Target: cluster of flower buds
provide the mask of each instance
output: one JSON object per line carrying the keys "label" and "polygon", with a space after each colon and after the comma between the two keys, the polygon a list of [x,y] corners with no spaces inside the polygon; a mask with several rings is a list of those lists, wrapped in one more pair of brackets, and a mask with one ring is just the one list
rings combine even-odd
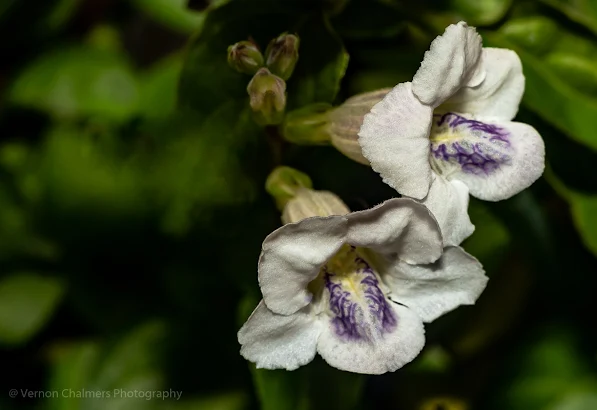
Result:
{"label": "cluster of flower buds", "polygon": [[284,117],[286,105],[286,82],[291,76],[298,60],[299,38],[294,34],[283,33],[268,44],[264,58],[256,43],[252,41],[242,41],[230,46],[228,50],[228,64],[238,72],[253,75],[253,77],[246,88],[250,98],[250,106],[255,115],[255,120],[262,125],[269,125],[280,124]]}

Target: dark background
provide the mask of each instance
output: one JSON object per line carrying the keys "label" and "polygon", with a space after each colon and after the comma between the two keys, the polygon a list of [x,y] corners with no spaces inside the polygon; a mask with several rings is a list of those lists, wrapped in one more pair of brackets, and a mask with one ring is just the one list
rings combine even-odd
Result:
{"label": "dark background", "polygon": [[[0,11],[0,409],[174,409],[179,410],[304,409],[515,409],[591,410],[597,408],[597,215],[597,3],[589,0],[478,1],[272,0],[191,1],[179,0],[1,0]],[[430,43],[449,24],[463,19],[478,28],[486,46],[511,48],[519,53],[527,80],[526,93],[517,120],[533,125],[546,140],[547,164],[545,175],[527,190],[504,202],[490,203],[472,200],[469,211],[477,232],[462,245],[483,263],[491,281],[476,306],[460,308],[427,326],[427,349],[412,363],[392,374],[368,377],[336,371],[319,359],[295,372],[257,371],[240,356],[236,333],[260,297],[255,273],[262,239],[281,223],[274,203],[264,190],[265,178],[276,165],[290,165],[310,175],[316,188],[337,192],[354,211],[368,207],[395,195],[371,169],[351,161],[329,146],[295,146],[283,141],[276,127],[260,128],[250,116],[246,86],[251,77],[234,72],[226,63],[226,46],[251,37],[264,49],[269,40],[287,30],[301,37],[299,65],[288,83],[288,111],[321,102],[339,105],[349,96],[410,80]],[[61,397],[63,391],[183,391],[181,400]],[[60,397],[43,398],[43,392],[57,391]],[[17,398],[9,398],[10,389],[18,389]],[[351,58],[343,77],[346,54]]]}

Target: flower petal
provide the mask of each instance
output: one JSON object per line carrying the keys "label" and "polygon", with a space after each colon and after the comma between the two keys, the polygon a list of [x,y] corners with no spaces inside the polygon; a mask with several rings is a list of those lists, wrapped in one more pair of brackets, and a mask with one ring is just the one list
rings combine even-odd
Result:
{"label": "flower petal", "polygon": [[465,184],[457,180],[449,181],[434,173],[434,179],[429,192],[426,198],[420,202],[427,207],[436,219],[440,227],[444,243],[444,246],[454,246],[459,244],[473,233],[475,229],[468,214],[469,194],[469,189]]}
{"label": "flower petal", "polygon": [[347,221],[345,217],[339,216],[306,218],[299,222],[285,225],[267,236],[263,244],[258,266],[258,272],[259,282],[265,303],[269,309],[276,313],[286,315],[294,313],[311,302],[312,294],[308,291],[307,286],[319,273],[320,269],[340,248],[343,244],[347,230]]}
{"label": "flower petal", "polygon": [[459,180],[465,183],[469,188],[471,195],[483,200],[496,201],[506,199],[518,193],[529,186],[540,177],[544,169],[545,150],[543,140],[534,128],[526,124],[514,122],[497,122],[487,121],[483,122],[452,113],[446,113],[435,122],[432,132],[431,162],[434,170],[449,180]]}
{"label": "flower petal", "polygon": [[378,253],[386,256],[397,257],[410,263],[432,263],[441,256],[443,246],[442,239],[438,224],[427,208],[411,199],[402,198],[400,199],[391,199],[373,208],[358,212],[354,212],[346,216],[348,220],[348,228],[347,243],[357,247],[369,248]]}
{"label": "flower petal", "polygon": [[279,315],[271,312],[266,306],[262,300],[238,333],[238,340],[241,345],[241,355],[250,361],[256,363],[257,368],[293,370],[312,361],[316,353],[316,346],[320,331],[320,324],[314,316],[304,311],[300,311],[290,316]]}
{"label": "flower petal", "polygon": [[448,247],[440,259],[433,264],[425,265],[411,265],[399,260],[384,278],[384,282],[391,290],[390,298],[407,306],[426,322],[430,322],[461,305],[473,305],[485,288],[488,280],[480,263],[460,247]]}
{"label": "flower petal", "polygon": [[483,56],[482,63],[486,72],[486,77],[482,83],[474,87],[464,87],[443,104],[435,110],[436,113],[455,112],[471,114],[475,116],[505,120],[511,120],[516,116],[525,86],[525,78],[523,74],[521,62],[516,52],[507,49],[495,48],[483,48]]}
{"label": "flower petal", "polygon": [[388,300],[388,304],[396,317],[396,326],[392,331],[373,339],[352,339],[338,333],[335,325],[331,319],[323,324],[317,347],[318,352],[328,364],[341,370],[367,374],[380,374],[390,371],[395,371],[411,361],[417,356],[424,346],[425,341],[423,325],[420,318],[408,308],[393,303]]}
{"label": "flower petal", "polygon": [[443,35],[439,36],[433,41],[412,81],[412,92],[422,103],[436,108],[454,94],[458,89],[467,85],[478,85],[483,80],[485,73],[478,64],[482,54],[482,41],[480,36],[473,27],[468,27],[464,21],[447,27]]}
{"label": "flower petal", "polygon": [[410,83],[401,83],[388,93],[384,99],[373,107],[370,113],[366,115],[359,133],[359,143],[362,149],[363,156],[369,161],[373,169],[381,175],[385,183],[391,186],[401,194],[420,199],[426,196],[431,180],[431,171],[428,158],[429,152],[429,135],[432,119],[432,108],[420,103],[412,93]]}

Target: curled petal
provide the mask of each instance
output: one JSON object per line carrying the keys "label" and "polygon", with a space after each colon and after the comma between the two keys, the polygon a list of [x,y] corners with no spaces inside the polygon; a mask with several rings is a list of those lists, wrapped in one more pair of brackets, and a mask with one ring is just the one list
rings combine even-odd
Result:
{"label": "curled petal", "polygon": [[368,248],[379,254],[390,257],[397,257],[410,263],[432,263],[440,257],[443,247],[441,234],[437,222],[426,207],[411,199],[402,198],[389,200],[373,208],[347,215],[348,223],[348,229],[347,242],[353,246]]}
{"label": "curled petal", "polygon": [[473,233],[475,228],[470,219],[468,214],[469,194],[469,189],[463,182],[456,180],[448,181],[442,177],[434,174],[434,179],[427,197],[420,202],[426,206],[433,215],[439,224],[445,246],[455,246],[459,244]]}
{"label": "curled petal", "polygon": [[461,305],[473,305],[484,289],[488,280],[480,263],[460,247],[448,247],[442,256],[437,262],[427,265],[412,265],[399,261],[392,267],[389,274],[384,277],[384,281],[391,291],[391,299],[407,306],[426,322],[430,322]]}
{"label": "curled petal", "polygon": [[496,201],[506,199],[518,193],[529,186],[540,177],[544,169],[545,150],[543,140],[534,128],[526,124],[514,122],[503,122],[479,121],[452,113],[447,113],[437,119],[432,136],[431,162],[434,170],[449,180],[459,180],[465,183],[469,188],[471,195],[483,200]]}
{"label": "curled petal", "polygon": [[485,72],[478,63],[481,59],[482,41],[480,36],[473,27],[468,27],[466,23],[460,22],[447,27],[443,35],[437,37],[431,44],[430,48],[426,53],[419,69],[414,76],[412,84],[412,92],[422,103],[433,107],[437,107],[449,98],[460,88],[466,86],[476,86],[484,80]]}
{"label": "curled petal", "polygon": [[414,312],[407,308],[388,301],[389,306],[396,318],[396,325],[392,331],[380,334],[373,338],[363,339],[348,338],[338,334],[335,324],[330,320],[323,323],[317,347],[318,352],[328,364],[341,370],[367,374],[380,374],[397,370],[414,359],[423,348],[425,342],[423,322]]}
{"label": "curled petal", "polygon": [[286,315],[292,314],[309,304],[313,295],[308,291],[307,286],[319,273],[320,269],[343,245],[347,230],[347,221],[345,217],[339,216],[331,216],[324,218],[319,217],[304,219],[299,222],[285,225],[269,235],[264,241],[258,267],[259,282],[266,306],[275,313]]}
{"label": "curled petal", "polygon": [[316,318],[307,312],[301,311],[289,316],[275,314],[268,309],[262,300],[238,333],[238,340],[241,345],[241,355],[250,361],[255,363],[257,368],[293,370],[312,361],[316,353],[316,347],[320,329],[319,323]]}
{"label": "curled petal", "polygon": [[518,55],[512,50],[497,48],[483,48],[483,66],[487,76],[482,83],[474,87],[463,87],[447,101],[435,110],[435,112],[453,112],[468,113],[475,116],[505,120],[510,120],[515,117],[525,88],[525,78],[522,71],[522,66]]}
{"label": "curled petal", "polygon": [[432,119],[432,108],[421,103],[412,93],[410,83],[401,83],[388,93],[385,98],[373,107],[370,113],[366,115],[359,133],[359,143],[362,148],[363,155],[370,163],[373,169],[381,175],[385,183],[391,186],[401,194],[420,199],[426,196],[431,180],[431,170],[428,159],[429,151],[429,135]]}

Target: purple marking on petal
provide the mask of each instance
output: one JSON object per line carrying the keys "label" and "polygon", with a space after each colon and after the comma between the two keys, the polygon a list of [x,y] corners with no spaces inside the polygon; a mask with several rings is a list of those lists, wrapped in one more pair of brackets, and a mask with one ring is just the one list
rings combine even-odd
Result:
{"label": "purple marking on petal", "polygon": [[372,341],[376,338],[393,331],[397,325],[397,318],[386,297],[380,289],[378,280],[372,268],[365,260],[358,256],[353,247],[351,251],[355,253],[355,262],[358,268],[354,274],[359,280],[359,284],[366,300],[367,306],[367,313],[359,303],[354,300],[355,296],[353,292],[345,288],[342,283],[342,275],[337,275],[325,269],[325,286],[329,293],[329,306],[334,316],[331,320],[336,335],[346,340],[361,340]]}
{"label": "purple marking on petal", "polygon": [[453,142],[444,142],[440,143],[434,142],[432,137],[431,153],[437,159],[449,162],[455,162],[459,164],[464,172],[479,175],[488,175],[497,170],[503,165],[509,165],[513,158],[504,152],[512,149],[509,131],[495,124],[488,124],[467,118],[454,113],[447,113],[442,115],[434,115],[435,122],[433,133],[440,134],[445,131],[441,129],[450,128],[455,133],[464,132],[472,134],[482,140],[474,143],[463,139]]}
{"label": "purple marking on petal", "polygon": [[482,137],[489,139],[491,141],[502,141],[505,145],[510,146],[509,136],[509,132],[503,128],[493,124],[487,124],[476,120],[468,119],[467,118],[457,114],[448,112],[448,113],[441,115],[436,123],[439,126],[446,125],[453,129],[464,126],[473,131],[479,131]]}

